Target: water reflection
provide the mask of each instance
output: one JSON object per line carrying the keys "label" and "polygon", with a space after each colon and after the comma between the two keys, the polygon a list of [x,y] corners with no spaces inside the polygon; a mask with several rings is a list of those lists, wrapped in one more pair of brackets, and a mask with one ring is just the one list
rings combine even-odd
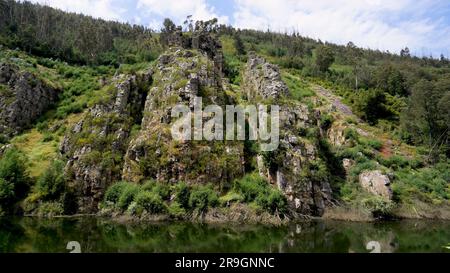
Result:
{"label": "water reflection", "polygon": [[75,241],[80,243],[82,252],[272,252],[370,252],[371,248],[367,248],[369,242],[374,242],[379,245],[381,252],[449,252],[442,247],[450,242],[450,222],[430,221],[404,221],[380,223],[352,223],[332,221],[319,221],[303,222],[281,227],[274,227],[259,225],[210,225],[187,223],[157,223],[121,224],[109,220],[93,218],[58,219],[16,218],[9,219],[4,218],[0,220],[0,252],[70,252],[66,248],[68,242]]}

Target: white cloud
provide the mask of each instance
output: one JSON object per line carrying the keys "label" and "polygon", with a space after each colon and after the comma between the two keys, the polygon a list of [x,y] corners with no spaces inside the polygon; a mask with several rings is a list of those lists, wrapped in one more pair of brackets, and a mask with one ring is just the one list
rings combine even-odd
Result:
{"label": "white cloud", "polygon": [[336,0],[332,1],[326,0],[280,0],[276,1],[266,0],[235,0],[236,8],[234,15],[235,26],[242,28],[250,28],[264,30],[270,27],[272,31],[290,32],[297,29],[302,35],[343,44],[352,41],[359,46],[382,49],[397,52],[403,47],[408,46],[414,50],[419,51],[425,46],[430,51],[442,50],[450,45],[450,27],[439,22],[438,17],[431,20],[424,18],[424,11],[432,9],[437,1],[417,0],[399,0],[395,1],[385,0]]}
{"label": "white cloud", "polygon": [[[168,0],[164,1],[158,0],[138,0],[137,7],[139,11],[144,12],[148,14],[154,14],[158,16],[163,18],[167,17],[175,20],[178,24],[183,22],[188,15],[192,15],[194,20],[208,20],[214,18],[218,18],[219,22],[224,24],[228,23],[228,16],[220,16],[216,11],[214,7],[208,4],[206,0]],[[154,26],[154,22],[150,24]]]}
{"label": "white cloud", "polygon": [[124,21],[123,17],[123,13],[125,13],[126,9],[120,8],[116,5],[114,0],[49,0],[31,0],[31,2],[36,3],[53,7],[60,9],[64,11],[74,12],[92,16],[96,18],[101,18],[111,20]]}

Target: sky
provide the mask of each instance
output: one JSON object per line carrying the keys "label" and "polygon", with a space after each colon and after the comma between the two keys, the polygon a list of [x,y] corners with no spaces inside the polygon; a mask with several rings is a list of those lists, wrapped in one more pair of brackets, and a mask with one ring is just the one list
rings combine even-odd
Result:
{"label": "sky", "polygon": [[396,53],[408,45],[412,54],[419,56],[431,56],[437,57],[442,53],[448,58],[450,54],[450,0],[285,0],[101,0],[30,0],[33,2],[47,5],[67,11],[81,13],[95,17],[143,25],[155,29],[160,29],[163,18],[170,18],[176,23],[181,25],[187,16],[192,15],[195,20],[205,20],[218,17],[219,22],[241,28],[287,32],[295,31],[305,36],[339,44],[347,44],[350,40],[359,47],[386,50]]}

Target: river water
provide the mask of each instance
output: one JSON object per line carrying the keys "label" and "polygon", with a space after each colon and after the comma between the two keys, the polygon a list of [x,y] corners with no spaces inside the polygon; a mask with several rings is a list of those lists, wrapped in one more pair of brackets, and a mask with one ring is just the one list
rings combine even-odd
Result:
{"label": "river water", "polygon": [[212,225],[174,222],[168,223],[119,223],[109,220],[90,217],[75,218],[44,219],[24,217],[16,218],[0,218],[0,252],[13,252],[26,253],[30,252],[63,253],[79,248],[67,248],[69,242],[78,242],[81,252],[187,252],[201,253],[208,252],[262,252],[269,253],[288,252],[301,253],[306,252],[345,253],[352,252],[365,253],[374,251],[385,252],[450,252],[446,247],[450,242],[450,222],[416,220],[369,223],[359,223],[319,220],[294,223],[280,227],[257,225],[218,224]]}

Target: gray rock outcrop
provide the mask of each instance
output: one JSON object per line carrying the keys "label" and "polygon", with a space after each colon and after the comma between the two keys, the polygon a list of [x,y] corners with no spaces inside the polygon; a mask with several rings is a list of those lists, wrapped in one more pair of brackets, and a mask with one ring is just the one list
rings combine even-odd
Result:
{"label": "gray rock outcrop", "polygon": [[[299,132],[316,127],[318,123],[314,113],[310,111],[307,106],[299,102],[292,102],[288,104],[280,105],[280,144],[277,151],[260,154],[257,158],[259,173],[280,189],[286,196],[291,208],[299,214],[319,216],[323,214],[326,206],[331,200],[331,188],[326,178],[319,178],[317,166],[321,161],[317,147],[311,140],[299,135]],[[250,102],[257,102],[259,98],[267,99],[269,98],[276,99],[289,94],[289,89],[282,80],[278,67],[267,62],[261,57],[251,54],[249,58],[243,78],[244,84],[243,90],[247,95]]]}
{"label": "gray rock outcrop", "polygon": [[242,90],[250,100],[256,98],[260,97],[264,99],[272,98],[276,99],[286,95],[289,93],[288,87],[286,85],[281,79],[281,75],[278,66],[269,63],[263,58],[250,52],[243,79],[244,81]]}
{"label": "gray rock outcrop", "polygon": [[32,73],[21,71],[17,66],[8,64],[0,64],[0,134],[9,137],[16,135],[28,127],[53,104],[58,100],[58,91],[37,78]]}
{"label": "gray rock outcrop", "polygon": [[359,176],[359,181],[362,187],[367,191],[375,195],[380,196],[388,200],[392,200],[392,191],[390,187],[391,182],[388,176],[383,174],[380,170],[376,170],[374,171],[366,171],[362,172]]}
{"label": "gray rock outcrop", "polygon": [[152,70],[140,75],[126,76],[120,76],[115,79],[116,83],[112,90],[111,99],[105,103],[100,103],[89,109],[82,119],[77,123],[61,142],[60,149],[61,154],[67,158],[67,164],[65,168],[65,173],[69,182],[69,187],[77,197],[78,213],[93,213],[97,211],[99,203],[102,199],[107,187],[116,181],[120,180],[124,154],[128,146],[128,140],[133,124],[141,123],[143,103],[146,97],[146,88],[151,82]]}

